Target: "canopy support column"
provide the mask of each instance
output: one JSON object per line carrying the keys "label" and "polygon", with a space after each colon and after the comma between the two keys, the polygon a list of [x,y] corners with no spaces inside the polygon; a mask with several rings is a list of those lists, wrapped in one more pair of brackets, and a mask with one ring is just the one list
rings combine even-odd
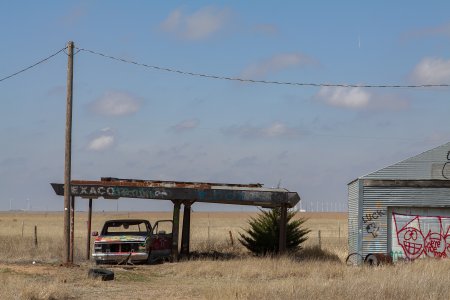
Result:
{"label": "canopy support column", "polygon": [[188,201],[183,203],[184,205],[183,223],[182,232],[182,238],[181,253],[180,253],[182,257],[187,257],[189,256],[190,240],[190,232],[191,208],[192,202]]}
{"label": "canopy support column", "polygon": [[287,237],[286,239],[287,231],[287,206],[286,204],[282,204],[280,208],[280,215],[279,234],[279,254],[281,255],[285,253],[286,251],[286,247]]}
{"label": "canopy support column", "polygon": [[178,261],[179,251],[178,247],[179,233],[179,223],[180,213],[181,201],[173,201],[175,200],[171,201],[174,203],[173,218],[172,240],[172,257],[173,261]]}

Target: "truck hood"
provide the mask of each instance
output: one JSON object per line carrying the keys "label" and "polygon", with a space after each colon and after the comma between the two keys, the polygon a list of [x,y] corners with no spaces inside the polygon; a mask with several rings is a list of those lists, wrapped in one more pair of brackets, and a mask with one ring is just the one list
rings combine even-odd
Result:
{"label": "truck hood", "polygon": [[95,242],[100,243],[129,242],[145,242],[148,237],[146,236],[125,235],[124,235],[110,235],[106,236],[100,236],[95,239]]}

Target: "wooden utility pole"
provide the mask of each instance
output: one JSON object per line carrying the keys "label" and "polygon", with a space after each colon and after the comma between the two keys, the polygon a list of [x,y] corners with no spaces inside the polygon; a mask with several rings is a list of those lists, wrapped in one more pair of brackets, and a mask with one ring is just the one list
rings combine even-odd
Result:
{"label": "wooden utility pole", "polygon": [[74,228],[75,200],[75,196],[71,196],[70,211],[70,237],[69,256],[69,262],[72,263],[73,263],[74,251]]}
{"label": "wooden utility pole", "polygon": [[70,40],[67,45],[68,55],[67,80],[66,124],[65,135],[65,161],[64,184],[64,236],[63,259],[65,264],[72,264],[73,262],[70,253],[70,215],[71,193],[71,148],[72,126],[72,99],[73,91],[72,93],[73,83],[73,55],[74,43]]}
{"label": "wooden utility pole", "polygon": [[87,231],[87,242],[86,255],[86,259],[89,260],[90,258],[90,251],[91,237],[91,233],[92,215],[92,198],[89,198],[89,208],[88,212]]}

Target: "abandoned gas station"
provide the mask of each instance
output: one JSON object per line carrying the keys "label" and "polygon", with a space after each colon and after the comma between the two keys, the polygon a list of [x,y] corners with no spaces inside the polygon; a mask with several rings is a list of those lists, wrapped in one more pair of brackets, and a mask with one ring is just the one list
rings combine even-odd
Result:
{"label": "abandoned gas station", "polygon": [[[209,203],[254,206],[269,208],[279,207],[281,210],[279,231],[279,252],[284,253],[286,248],[287,209],[295,206],[301,200],[297,192],[291,192],[283,188],[266,188],[261,184],[233,184],[198,182],[163,181],[151,180],[120,179],[107,177],[97,181],[74,180],[70,181],[70,205],[68,209],[70,217],[70,237],[65,248],[69,250],[68,257],[68,263],[73,263],[75,207],[75,197],[89,199],[87,242],[86,256],[89,260],[90,252],[90,237],[92,218],[92,201],[99,198],[110,199],[128,198],[137,199],[143,199],[164,200],[173,202],[173,215],[172,220],[173,224],[172,237],[172,257],[175,262],[181,255],[185,257],[189,255],[191,207],[194,203]],[[64,196],[65,184],[51,183],[56,195]],[[181,249],[179,249],[179,229],[181,204],[184,208],[181,241]]]}
{"label": "abandoned gas station", "polygon": [[[57,195],[64,196],[64,240],[63,259],[65,264],[69,265],[73,263],[75,204],[75,197],[89,199],[88,227],[87,238],[87,258],[89,258],[90,248],[90,236],[92,216],[92,201],[99,198],[110,199],[128,198],[139,199],[167,200],[173,202],[172,258],[177,261],[179,254],[188,255],[189,251],[191,206],[197,202],[257,206],[267,208],[279,207],[281,210],[279,231],[279,252],[284,253],[286,248],[287,209],[295,206],[300,200],[299,194],[280,188],[264,188],[262,184],[230,184],[199,182],[188,182],[107,178],[103,178],[99,181],[71,180],[72,109],[73,71],[74,43],[70,40],[67,45],[68,52],[66,114],[64,183],[50,183]],[[184,210],[181,243],[181,253],[179,249],[179,225],[181,204],[184,206]]]}

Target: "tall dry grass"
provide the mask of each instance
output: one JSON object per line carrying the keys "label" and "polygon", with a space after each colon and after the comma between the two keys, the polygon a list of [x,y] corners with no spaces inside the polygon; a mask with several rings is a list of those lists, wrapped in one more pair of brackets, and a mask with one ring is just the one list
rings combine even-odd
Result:
{"label": "tall dry grass", "polygon": [[208,283],[210,287],[204,286],[201,292],[208,299],[370,299],[447,299],[450,291],[448,284],[448,269],[450,265],[449,261],[420,261],[413,264],[390,266],[378,268],[358,268],[346,267],[338,262],[308,261],[295,262],[288,258],[280,259],[247,259],[243,261],[219,262],[213,264],[195,263],[183,272],[174,274],[178,278],[191,276]]}
{"label": "tall dry grass", "polygon": [[[252,257],[237,241],[238,235],[247,225],[248,218],[255,215],[247,213],[192,213],[191,250],[200,253],[223,253],[232,255],[218,256],[199,255],[200,259],[169,264],[136,267],[131,269],[114,268],[116,280],[110,283],[87,279],[87,271],[94,263],[86,260],[86,214],[77,212],[75,226],[75,262],[79,267],[68,269],[59,266],[62,250],[62,213],[33,214],[27,213],[0,213],[0,299],[98,299],[148,299],[150,295],[167,299],[265,299],[282,298],[286,299],[339,298],[348,299],[349,293],[370,298],[369,293],[363,292],[367,288],[373,292],[373,274],[378,274],[386,288],[391,288],[385,278],[394,268],[365,269],[350,268],[341,263],[346,255],[346,214],[308,215],[309,219],[305,224],[313,231],[305,244],[306,248],[301,254],[294,257],[271,258],[267,257]],[[171,219],[171,213],[94,213],[92,229],[99,231],[105,220],[117,218],[147,218],[153,223],[158,219]],[[405,278],[413,265],[398,268],[404,271],[397,278]],[[34,247],[34,225],[38,230],[38,247]],[[320,229],[322,250],[317,248]],[[359,279],[358,288],[353,286]]]}
{"label": "tall dry grass", "polygon": [[117,280],[108,282],[86,279],[88,265],[69,269],[60,267],[38,266],[34,269],[16,265],[7,267],[0,265],[0,299],[147,299],[152,298],[175,299],[359,299],[447,299],[450,291],[448,270],[450,266],[450,260],[422,260],[412,263],[380,267],[348,267],[338,261],[300,260],[290,257],[273,258],[267,257],[247,257],[228,260],[198,260],[150,266],[140,266],[133,269],[113,268]]}
{"label": "tall dry grass", "polygon": [[[152,298],[175,299],[406,299],[447,299],[450,294],[450,260],[430,259],[379,267],[348,267],[342,262],[346,255],[346,235],[341,231],[341,238],[336,238],[336,228],[346,228],[345,215],[310,215],[306,225],[313,230],[304,250],[300,255],[287,257],[254,257],[248,254],[237,244],[231,245],[229,231],[234,235],[236,244],[237,233],[247,224],[247,214],[193,213],[191,246],[193,251],[205,252],[212,251],[236,253],[230,260],[206,256],[201,259],[148,266],[138,266],[131,268],[113,267],[117,279],[109,282],[87,279],[87,272],[94,264],[84,259],[86,231],[85,216],[78,212],[75,231],[77,248],[75,259],[79,267],[67,268],[59,266],[62,232],[62,217],[58,214],[0,214],[0,299],[147,299]],[[170,214],[100,214],[94,216],[93,230],[99,230],[104,219],[145,217],[149,219],[170,218]],[[33,233],[35,224],[38,226],[38,248],[34,248]],[[317,248],[320,229],[322,249]],[[24,235],[22,238],[22,220],[24,224]]]}
{"label": "tall dry grass", "polygon": [[[49,213],[5,212],[0,214],[0,261],[38,261],[54,262],[61,259],[63,232],[63,213]],[[221,252],[232,253],[240,255],[246,253],[246,249],[242,247],[238,241],[239,233],[248,226],[248,220],[256,213],[238,213],[217,212],[213,213],[201,212],[193,212],[191,219],[191,238],[190,243],[192,251],[201,252]],[[345,259],[346,253],[346,234],[344,230],[346,226],[346,214],[325,213],[323,214],[308,214],[304,216],[309,220],[304,224],[312,230],[305,245],[312,247],[318,245],[318,231],[321,230],[321,241],[322,247],[338,254],[341,259]],[[150,220],[152,224],[158,219],[171,219],[171,212],[163,212],[103,213],[99,212],[93,215],[92,231],[100,231],[104,222],[110,219],[142,218]],[[85,262],[87,235],[87,214],[83,212],[75,212],[75,245],[74,254],[76,262]],[[34,247],[34,229],[36,225],[37,231],[38,247]],[[338,226],[342,227],[339,239],[337,231]]]}

